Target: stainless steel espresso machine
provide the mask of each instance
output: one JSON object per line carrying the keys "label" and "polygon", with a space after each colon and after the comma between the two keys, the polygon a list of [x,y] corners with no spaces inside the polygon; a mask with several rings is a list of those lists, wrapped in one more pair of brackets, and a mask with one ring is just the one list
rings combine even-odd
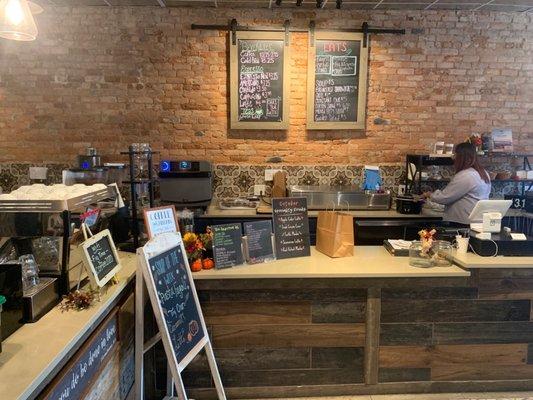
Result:
{"label": "stainless steel espresso machine", "polygon": [[213,187],[212,164],[206,161],[197,161],[179,160],[175,161],[164,160],[160,162],[159,182],[161,202],[174,204],[177,209],[187,208],[193,210],[199,210],[204,211],[209,205],[212,199]]}

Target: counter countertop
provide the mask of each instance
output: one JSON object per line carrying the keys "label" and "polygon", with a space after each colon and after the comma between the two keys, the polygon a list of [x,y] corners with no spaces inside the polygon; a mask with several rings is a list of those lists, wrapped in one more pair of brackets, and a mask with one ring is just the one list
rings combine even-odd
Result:
{"label": "counter countertop", "polygon": [[454,255],[453,259],[456,264],[464,268],[470,269],[493,268],[529,268],[533,269],[533,257],[511,257],[507,256],[487,257],[483,257],[469,252],[469,253],[461,255]]}
{"label": "counter countertop", "polygon": [[268,263],[249,265],[243,265],[225,269],[204,270],[193,274],[194,280],[217,279],[260,279],[269,278],[273,279],[296,278],[408,278],[453,277],[467,277],[471,274],[458,266],[430,268],[418,268],[410,266],[408,257],[395,257],[389,254],[383,246],[355,246],[353,257],[331,258],[317,251],[312,247],[310,257],[304,257],[278,260]]}
{"label": "counter countertop", "polygon": [[[379,219],[383,218],[388,219],[420,219],[424,218],[437,219],[441,219],[442,215],[430,214],[401,214],[391,208],[390,210],[361,210],[345,211],[357,218],[374,218]],[[214,205],[210,205],[205,214],[201,215],[200,218],[265,218],[263,219],[271,218],[271,213],[257,213],[254,209],[250,210],[223,210]],[[318,217],[318,210],[308,210],[308,217]]]}
{"label": "counter countertop", "polygon": [[35,397],[51,374],[55,374],[58,367],[84,339],[106,315],[135,275],[136,267],[136,255],[131,253],[118,252],[123,266],[118,274],[119,280],[118,284],[107,288],[100,301],[87,310],[63,312],[57,306],[35,323],[31,324],[25,324],[2,343],[3,350],[0,354],[0,399],[26,399]]}

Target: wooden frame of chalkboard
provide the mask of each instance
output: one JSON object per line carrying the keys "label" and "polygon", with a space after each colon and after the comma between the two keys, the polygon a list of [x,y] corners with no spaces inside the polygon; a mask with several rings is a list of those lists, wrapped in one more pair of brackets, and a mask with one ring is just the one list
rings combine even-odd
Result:
{"label": "wooden frame of chalkboard", "polygon": [[[93,285],[100,287],[105,286],[121,268],[121,263],[113,240],[110,231],[106,229],[85,240],[81,245],[83,262],[88,272],[89,278]],[[101,273],[95,265],[91,256],[92,249],[96,244],[102,242],[107,245],[113,256],[115,264],[112,268],[107,270],[103,276]]]}
{"label": "wooden frame of chalkboard", "polygon": [[[236,31],[236,44],[230,46],[230,129],[251,129],[255,130],[266,129],[287,129],[289,125],[289,95],[290,79],[289,72],[290,48],[283,32],[266,32]],[[269,42],[275,42],[275,46],[283,48],[283,53],[280,57],[283,65],[281,70],[282,90],[281,98],[279,95],[264,99],[265,103],[261,110],[251,111],[247,113],[258,119],[243,118],[241,114],[240,99],[241,74],[242,68],[241,62],[242,58],[239,51],[240,45],[245,41],[262,42],[267,50]],[[274,73],[274,71],[264,71],[260,60],[251,56],[248,60],[250,75],[261,72],[267,73]],[[262,65],[276,65],[275,59],[265,56],[268,62]],[[253,100],[249,100],[252,104],[253,109]],[[279,104],[281,100],[281,108]]]}
{"label": "wooden frame of chalkboard", "polygon": [[[364,35],[362,33],[317,31],[309,44],[308,55],[307,109],[307,129],[314,130],[342,129],[357,130],[365,128],[367,85],[368,55],[368,47],[363,46]],[[323,107],[321,118],[316,118],[316,96],[317,76],[322,77],[321,96],[325,97],[330,93],[338,94],[333,98],[339,105],[346,105],[346,99],[342,102],[342,95],[349,96],[348,106],[341,110],[337,107]],[[317,51],[319,57],[322,57],[322,70],[317,75]],[[334,61],[341,70],[344,66],[345,71],[333,73]],[[358,85],[354,93],[348,91],[354,84]],[[337,87],[346,88],[347,92],[335,91]],[[325,100],[332,99],[331,95]],[[321,101],[321,105],[327,102]],[[320,54],[324,52],[331,54]],[[354,79],[350,82],[352,75]]]}
{"label": "wooden frame of chalkboard", "polygon": [[[226,400],[225,394],[192,275],[187,258],[181,234],[168,232],[157,235],[138,250],[138,264],[136,276],[135,303],[135,387],[136,399],[140,400],[144,399],[144,355],[161,339],[168,361],[168,366],[172,379],[167,384],[167,398],[172,398],[175,385],[179,400],[187,400],[187,394],[180,374],[200,351],[204,348],[219,400]],[[160,332],[145,342],[144,327],[145,287],[146,287]]]}

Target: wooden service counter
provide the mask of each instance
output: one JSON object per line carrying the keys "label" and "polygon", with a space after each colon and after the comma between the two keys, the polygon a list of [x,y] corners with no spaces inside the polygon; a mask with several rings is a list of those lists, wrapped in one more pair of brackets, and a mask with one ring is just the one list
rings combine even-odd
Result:
{"label": "wooden service counter", "polygon": [[51,399],[72,399],[76,398],[109,399],[125,399],[133,385],[134,373],[134,312],[133,283],[137,263],[135,254],[118,252],[124,268],[118,273],[119,283],[106,288],[100,300],[87,310],[62,312],[58,306],[48,313],[36,323],[26,324],[2,342],[3,350],[0,354],[0,400]]}
{"label": "wooden service counter", "polygon": [[[533,259],[483,259],[467,256],[461,263],[466,270],[458,267],[423,269],[409,267],[407,258],[392,257],[381,247],[355,247],[355,257],[332,259],[313,250],[311,257],[276,261],[272,263],[199,272],[194,275],[225,387],[229,398],[244,398],[403,393],[457,392],[503,390],[533,390],[533,328],[531,305],[533,297]],[[214,397],[206,360],[199,356],[183,373],[191,396],[197,399]],[[485,268],[495,262],[497,268]]]}

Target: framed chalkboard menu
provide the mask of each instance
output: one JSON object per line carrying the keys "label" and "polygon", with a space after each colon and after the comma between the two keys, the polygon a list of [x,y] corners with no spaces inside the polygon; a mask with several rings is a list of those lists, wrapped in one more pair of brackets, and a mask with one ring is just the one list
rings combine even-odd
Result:
{"label": "framed chalkboard menu", "polygon": [[89,238],[81,244],[85,266],[86,266],[90,280],[99,287],[103,287],[121,268],[120,260],[113,241],[111,234],[109,230],[104,230]]}
{"label": "framed chalkboard menu", "polygon": [[287,129],[289,124],[289,103],[288,98],[289,76],[289,47],[285,41],[285,34],[281,32],[236,32],[236,43],[231,45],[230,52],[230,63],[231,129]]}
{"label": "framed chalkboard menu", "polygon": [[359,33],[339,32],[316,32],[314,41],[309,44],[308,63],[307,129],[365,129],[367,78],[368,48],[363,47],[363,34]]}
{"label": "framed chalkboard menu", "polygon": [[303,197],[294,197],[290,198],[276,198],[272,200],[276,258],[280,259],[306,256],[310,256],[310,243],[309,226],[307,210],[307,199]]}

